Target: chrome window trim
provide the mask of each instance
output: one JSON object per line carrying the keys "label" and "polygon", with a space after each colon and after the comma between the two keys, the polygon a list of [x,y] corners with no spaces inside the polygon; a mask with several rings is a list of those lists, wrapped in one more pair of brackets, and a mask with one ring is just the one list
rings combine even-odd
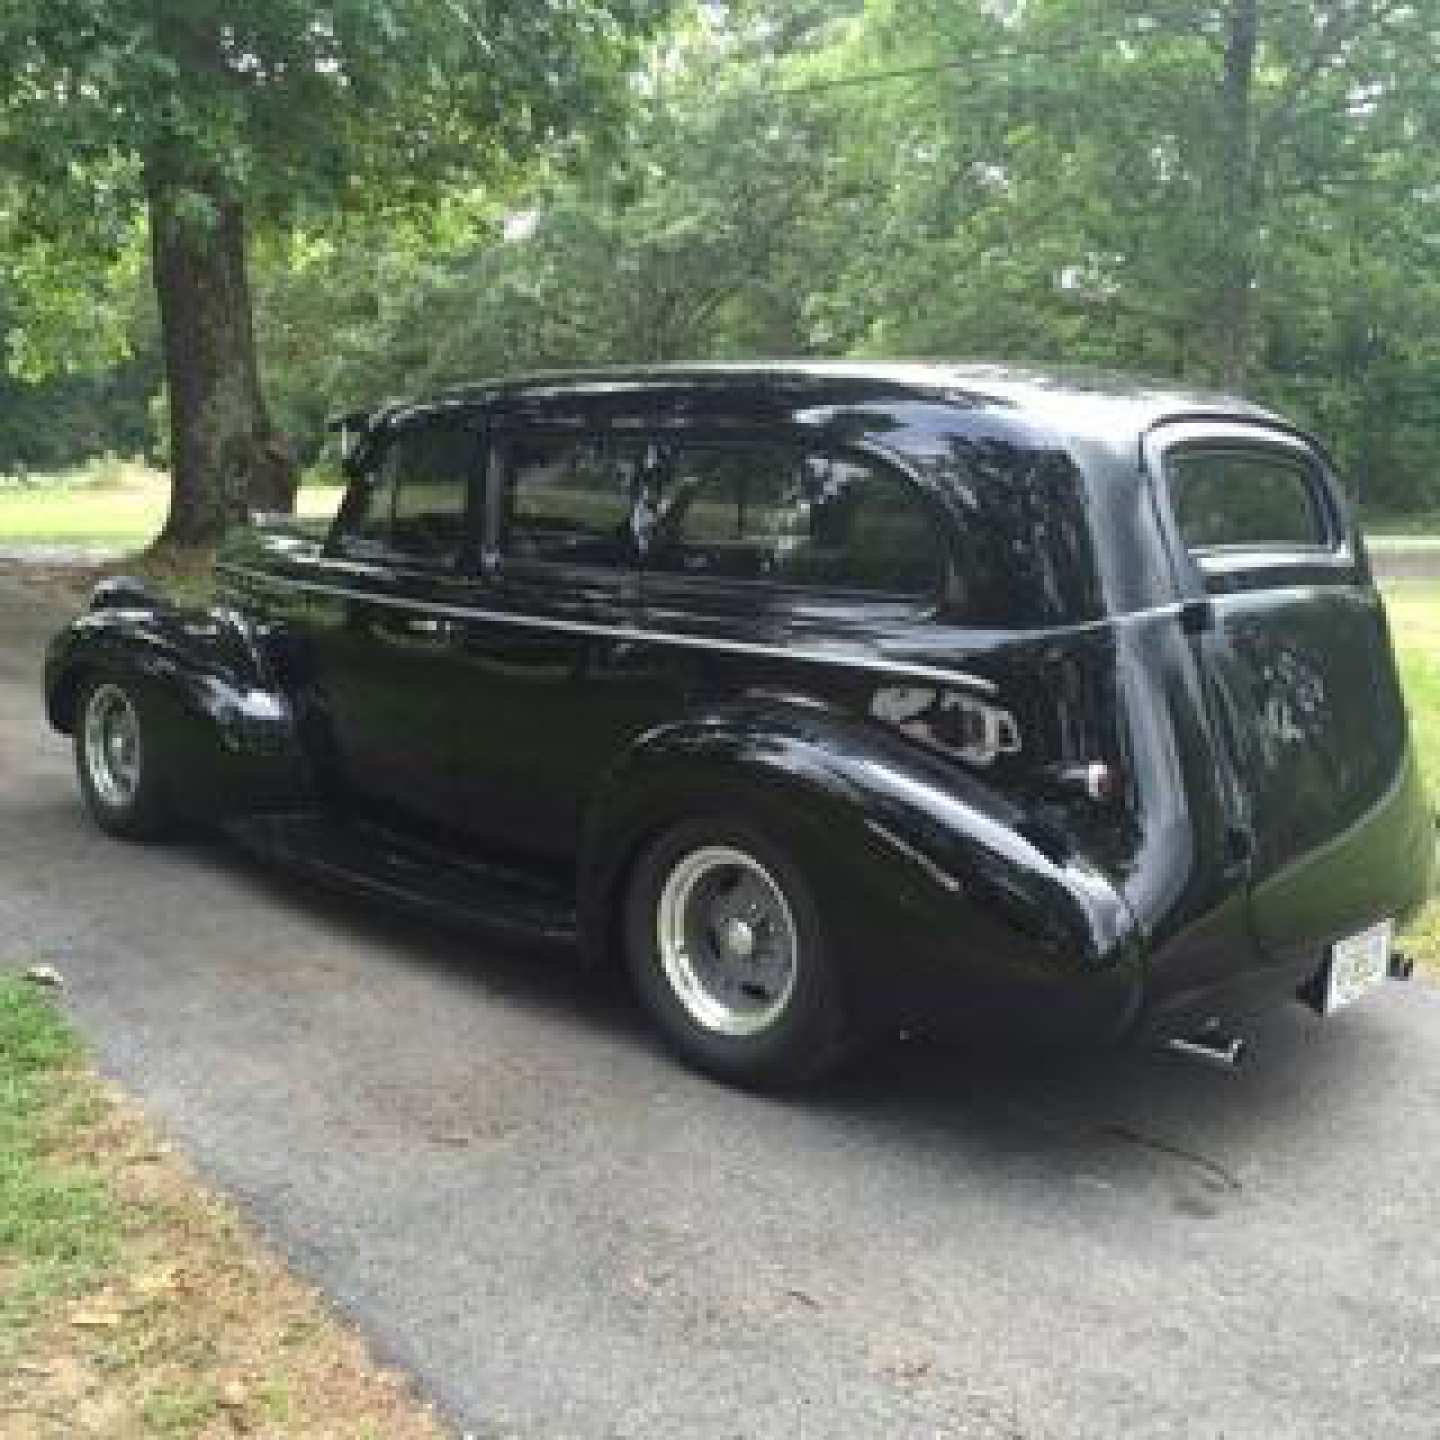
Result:
{"label": "chrome window trim", "polygon": [[[1354,573],[1358,559],[1353,537],[1355,527],[1328,453],[1312,437],[1266,418],[1177,416],[1154,422],[1141,438],[1140,468],[1147,481],[1152,510],[1168,550],[1179,585],[1213,594],[1206,582],[1223,580],[1230,575],[1279,575],[1298,570],[1333,573],[1337,578]],[[1194,449],[1276,453],[1304,470],[1329,536],[1325,544],[1284,545],[1273,544],[1190,547],[1182,536],[1170,493],[1169,461],[1173,454]]]}
{"label": "chrome window trim", "polygon": [[1175,515],[1176,536],[1193,558],[1250,554],[1265,555],[1338,556],[1347,548],[1346,518],[1334,492],[1339,487],[1332,469],[1323,453],[1297,435],[1259,423],[1229,424],[1210,422],[1176,423],[1152,430],[1145,438],[1150,449],[1150,468],[1163,489],[1165,503],[1174,515],[1171,493],[1170,460],[1187,452],[1234,453],[1244,456],[1281,457],[1299,471],[1325,533],[1324,540],[1301,542],[1258,541],[1221,545],[1191,545],[1184,541]]}
{"label": "chrome window trim", "polygon": [[216,564],[217,575],[283,585],[306,592],[427,613],[453,619],[513,624],[525,627],[678,646],[708,651],[761,656],[765,658],[840,665],[881,673],[968,687],[980,694],[993,695],[999,690],[995,683],[967,672],[856,654],[839,653],[648,629],[643,627],[545,617],[517,612],[489,610],[473,605],[460,606],[365,591],[284,575],[223,561]]}

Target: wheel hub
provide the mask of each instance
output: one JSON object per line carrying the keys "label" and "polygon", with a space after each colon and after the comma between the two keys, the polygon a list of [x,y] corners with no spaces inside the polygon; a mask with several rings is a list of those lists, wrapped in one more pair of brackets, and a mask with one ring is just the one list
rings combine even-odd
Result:
{"label": "wheel hub", "polygon": [[127,694],[116,685],[106,684],[96,688],[89,699],[84,719],[84,755],[91,784],[101,800],[111,807],[124,807],[133,799],[140,782],[140,725],[133,705]]}
{"label": "wheel hub", "polygon": [[728,954],[736,960],[749,960],[754,953],[756,944],[754,928],[745,920],[735,916],[725,921],[721,932],[723,945]]}

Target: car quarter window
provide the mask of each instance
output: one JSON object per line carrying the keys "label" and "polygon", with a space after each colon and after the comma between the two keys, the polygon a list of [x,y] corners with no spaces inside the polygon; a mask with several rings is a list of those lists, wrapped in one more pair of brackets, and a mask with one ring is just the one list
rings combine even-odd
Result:
{"label": "car quarter window", "polygon": [[638,437],[527,432],[505,436],[500,445],[503,492],[501,551],[508,556],[520,559],[618,567],[633,564],[632,515],[640,479],[654,448]]}
{"label": "car quarter window", "polygon": [[818,453],[776,441],[676,445],[667,457],[656,525],[646,564],[652,570],[797,586],[920,596],[937,592],[943,577],[942,553],[933,519],[910,481],[880,463],[862,455]]}
{"label": "car quarter window", "polygon": [[418,423],[397,431],[385,444],[358,503],[349,509],[342,520],[337,549],[349,558],[387,560],[396,559],[443,568],[456,564],[465,546],[468,486],[480,456],[479,436],[472,424],[459,420]]}
{"label": "car quarter window", "polygon": [[1314,471],[1301,460],[1277,452],[1228,448],[1224,449],[1186,449],[1170,456],[1167,467],[1171,501],[1184,544],[1196,552],[1229,547],[1268,548],[1312,548],[1329,544],[1326,512]]}

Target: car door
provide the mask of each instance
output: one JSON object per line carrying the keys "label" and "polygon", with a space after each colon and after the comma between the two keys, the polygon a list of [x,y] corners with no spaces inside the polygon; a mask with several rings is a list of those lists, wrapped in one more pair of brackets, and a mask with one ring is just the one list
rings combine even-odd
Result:
{"label": "car door", "polygon": [[1258,940],[1275,958],[1309,953],[1338,935],[1400,912],[1411,905],[1428,869],[1431,837],[1409,750],[1406,719],[1380,598],[1322,458],[1297,438],[1255,425],[1173,424],[1153,438],[1184,589],[1206,604],[1209,621],[1194,638],[1226,751],[1216,762],[1238,778],[1233,824],[1247,872],[1251,922]]}
{"label": "car door", "polygon": [[383,436],[366,475],[353,485],[326,546],[308,609],[319,719],[332,793],[347,805],[406,825],[453,827],[461,820],[454,782],[466,705],[457,662],[459,627],[456,617],[470,601],[475,544],[472,517],[478,506],[483,448],[481,421],[473,412],[442,408],[409,416]]}
{"label": "car door", "polygon": [[654,446],[643,433],[604,421],[541,413],[497,419],[492,434],[486,532],[475,614],[464,622],[459,644],[466,693],[460,786],[469,833],[497,850],[568,862],[577,852],[583,815],[598,780],[635,737],[667,711],[664,665],[634,634],[638,588],[635,513]]}

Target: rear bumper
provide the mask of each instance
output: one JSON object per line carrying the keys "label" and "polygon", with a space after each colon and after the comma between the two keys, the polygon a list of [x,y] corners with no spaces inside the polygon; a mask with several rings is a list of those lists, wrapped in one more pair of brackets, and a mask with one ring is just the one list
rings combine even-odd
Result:
{"label": "rear bumper", "polygon": [[1139,1044],[1164,1043],[1167,1039],[1185,1037],[1214,1024],[1224,1029],[1237,1029],[1261,1014],[1302,998],[1301,992],[1314,981],[1324,964],[1324,954],[1312,954],[1257,968],[1241,970],[1206,984],[1171,994],[1141,1010],[1131,1036]]}
{"label": "rear bumper", "polygon": [[1400,927],[1418,910],[1429,894],[1435,855],[1435,825],[1411,746],[1401,752],[1393,780],[1373,802],[1345,825],[1257,877],[1236,876],[1226,890],[1214,892],[1209,906],[1173,927],[1146,955],[1145,996],[1133,1032],[1138,1038],[1164,1040],[1213,1023],[1235,1028],[1267,1009],[1315,996],[1331,945],[1387,918]]}

